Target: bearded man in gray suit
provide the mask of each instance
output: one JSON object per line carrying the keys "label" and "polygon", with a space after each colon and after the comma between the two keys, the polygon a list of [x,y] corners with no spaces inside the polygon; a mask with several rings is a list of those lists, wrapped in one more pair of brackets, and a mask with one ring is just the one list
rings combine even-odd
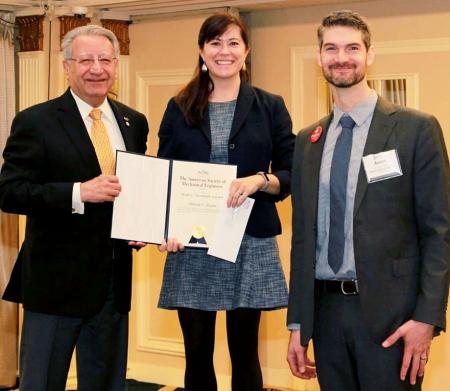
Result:
{"label": "bearded man in gray suit", "polygon": [[306,379],[316,376],[316,365],[306,356],[309,340],[313,340],[319,382],[322,391],[389,391],[420,390],[433,336],[445,329],[445,315],[448,297],[450,224],[449,170],[448,157],[438,120],[427,114],[395,105],[378,96],[367,84],[366,69],[375,60],[368,24],[357,14],[350,11],[339,11],[326,16],[318,30],[319,48],[318,61],[331,88],[334,100],[334,110],[330,115],[300,132],[297,137],[292,174],[293,228],[288,326],[291,331],[288,353],[288,362],[294,375]]}

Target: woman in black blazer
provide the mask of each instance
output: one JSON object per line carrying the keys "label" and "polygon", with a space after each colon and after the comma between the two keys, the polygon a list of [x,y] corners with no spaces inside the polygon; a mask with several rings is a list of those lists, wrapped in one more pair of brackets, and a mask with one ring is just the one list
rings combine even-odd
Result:
{"label": "woman in black blazer", "polygon": [[227,334],[232,366],[232,390],[261,391],[262,377],[258,356],[258,331],[261,311],[287,307],[287,289],[279,258],[275,235],[281,234],[281,226],[274,203],[289,196],[292,158],[294,139],[290,117],[282,98],[246,84],[245,59],[249,51],[247,30],[241,19],[225,13],[218,13],[205,20],[199,32],[199,60],[194,77],[177,96],[169,101],[159,132],[160,142],[158,156],[172,159],[231,164],[237,165],[237,178],[229,188],[228,207],[239,207],[250,195],[255,201],[236,263],[232,263],[207,255],[204,249],[187,249],[177,252],[180,246],[176,241],[169,241],[166,247],[169,252],[165,267],[163,284],[159,304],[160,308],[177,309],[184,338],[186,357],[185,390],[190,391],[212,391],[217,389],[213,363],[215,317],[217,310],[227,310]]}

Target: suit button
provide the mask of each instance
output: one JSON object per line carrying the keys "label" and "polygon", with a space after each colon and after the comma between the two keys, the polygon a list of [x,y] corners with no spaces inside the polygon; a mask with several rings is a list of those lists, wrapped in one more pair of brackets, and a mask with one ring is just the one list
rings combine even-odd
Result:
{"label": "suit button", "polygon": [[233,144],[229,144],[229,148],[230,150],[234,150],[235,148],[235,144],[231,143]]}

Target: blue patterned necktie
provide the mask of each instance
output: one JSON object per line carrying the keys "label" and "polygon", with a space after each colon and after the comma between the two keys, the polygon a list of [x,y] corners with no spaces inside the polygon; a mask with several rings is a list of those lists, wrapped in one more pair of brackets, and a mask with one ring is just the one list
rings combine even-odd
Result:
{"label": "blue patterned necktie", "polygon": [[345,241],[345,217],[348,170],[352,146],[352,131],[355,124],[354,120],[350,117],[345,115],[338,121],[343,129],[336,142],[332,159],[330,175],[330,221],[329,232],[328,255],[328,262],[335,275],[342,266],[344,253]]}

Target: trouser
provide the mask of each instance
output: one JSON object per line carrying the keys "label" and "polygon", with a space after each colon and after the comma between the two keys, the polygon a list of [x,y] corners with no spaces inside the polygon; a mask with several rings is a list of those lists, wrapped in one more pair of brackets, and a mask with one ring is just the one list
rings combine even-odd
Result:
{"label": "trouser", "polygon": [[87,319],[58,316],[24,310],[24,317],[20,353],[20,391],[64,391],[73,351],[76,346],[78,391],[124,391],[125,387],[127,356],[128,332],[128,314],[119,314],[114,307],[111,292],[101,311],[93,317]]}
{"label": "trouser", "polygon": [[[178,315],[183,333],[186,356],[185,391],[217,391],[217,384],[213,364],[216,311],[204,311],[185,308],[179,308]],[[257,309],[238,308],[227,312],[226,317],[227,337],[232,366],[232,391],[262,391],[262,376],[258,354],[258,334],[261,311]]]}
{"label": "trouser", "polygon": [[403,343],[399,342],[387,349],[374,342],[363,319],[359,295],[347,296],[337,293],[332,293],[321,290],[316,293],[316,299],[313,340],[316,366],[321,391],[421,391],[422,378],[418,378],[415,387],[409,383],[409,377],[404,381],[400,381],[400,371],[403,353]]}

